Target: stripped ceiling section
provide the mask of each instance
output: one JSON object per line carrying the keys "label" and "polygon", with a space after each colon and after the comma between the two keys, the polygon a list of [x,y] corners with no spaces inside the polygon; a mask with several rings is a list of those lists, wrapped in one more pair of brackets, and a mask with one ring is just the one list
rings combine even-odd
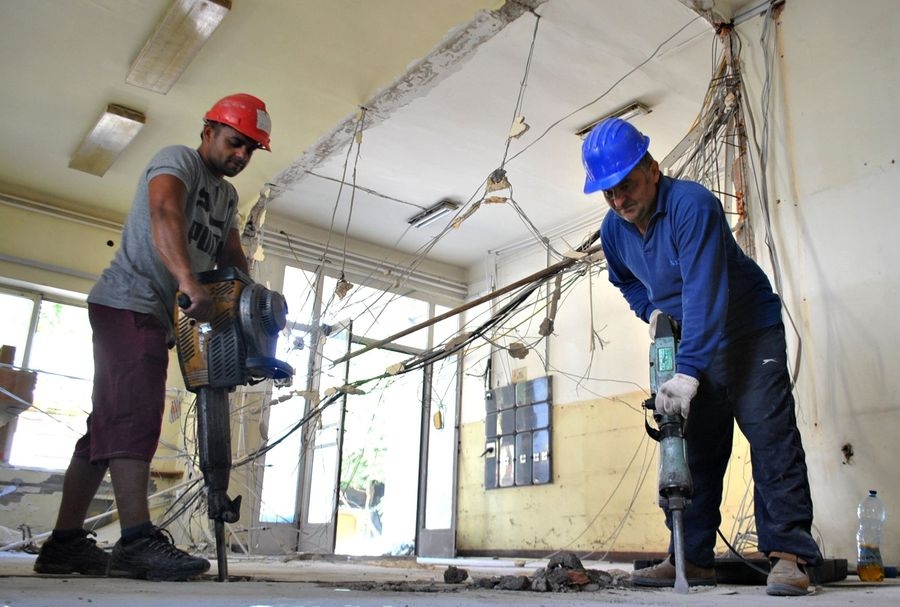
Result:
{"label": "stripped ceiling section", "polygon": [[[233,180],[241,197],[241,209],[252,232],[264,222],[269,233],[322,242],[346,239],[363,247],[386,247],[400,259],[426,259],[472,272],[494,253],[564,232],[593,230],[604,209],[581,192],[580,127],[622,107],[639,102],[650,110],[634,122],[652,136],[651,150],[661,159],[686,135],[699,110],[710,79],[716,32],[706,17],[714,12],[726,16],[755,3],[741,0],[449,0],[429,5],[427,19],[418,0],[369,3],[311,0],[234,0],[219,26],[165,95],[125,82],[134,58],[173,4],[172,0],[3,1],[4,18],[0,28],[0,53],[20,59],[0,65],[6,111],[0,115],[6,143],[0,164],[0,191],[27,204],[76,211],[103,221],[122,222],[129,208],[136,178],[147,159],[163,145],[196,143],[201,117],[215,99],[241,90],[264,98],[273,120],[272,154],[259,152],[246,170]],[[102,110],[112,103],[146,115],[144,127],[101,178],[68,168],[69,159]],[[445,200],[455,212],[423,228],[411,227],[409,220]],[[487,196],[487,178],[500,168],[511,186],[505,197]]]}
{"label": "stripped ceiling section", "polygon": [[[710,56],[717,39],[712,25],[692,8],[677,2],[598,3],[592,0],[552,0],[527,7],[509,1],[499,12],[483,13],[371,100],[272,181],[257,207],[267,206],[271,218],[326,227],[326,232],[347,230],[352,236],[406,255],[472,268],[507,247],[549,239],[557,231],[593,231],[605,207],[582,194],[579,128],[620,108],[639,101],[650,109],[636,123],[653,134],[654,150],[661,158],[686,134],[700,109],[713,69]],[[453,203],[457,212],[422,229],[409,226],[410,219],[445,200]],[[510,185],[503,197],[489,194],[489,175],[502,168]]]}

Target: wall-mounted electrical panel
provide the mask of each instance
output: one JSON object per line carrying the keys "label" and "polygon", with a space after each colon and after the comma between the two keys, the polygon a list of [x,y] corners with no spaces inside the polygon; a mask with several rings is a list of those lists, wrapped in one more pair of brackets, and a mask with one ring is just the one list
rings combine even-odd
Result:
{"label": "wall-mounted electrical panel", "polygon": [[485,438],[485,463],[484,486],[489,489],[552,483],[550,440],[552,397],[552,377],[546,376],[530,380],[518,382],[490,390],[486,395]]}

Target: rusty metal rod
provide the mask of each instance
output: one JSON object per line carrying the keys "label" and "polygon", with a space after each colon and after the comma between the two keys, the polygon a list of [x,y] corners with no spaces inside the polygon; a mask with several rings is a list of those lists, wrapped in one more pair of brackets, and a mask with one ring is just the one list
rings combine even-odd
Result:
{"label": "rusty metal rod", "polygon": [[[459,306],[449,311],[401,331],[334,360],[332,366],[339,364],[366,352],[383,346],[409,334],[417,331],[467,310],[522,286],[555,274],[580,261],[583,258],[567,258],[521,279]],[[602,250],[601,244],[583,250],[584,256],[589,256]]]}

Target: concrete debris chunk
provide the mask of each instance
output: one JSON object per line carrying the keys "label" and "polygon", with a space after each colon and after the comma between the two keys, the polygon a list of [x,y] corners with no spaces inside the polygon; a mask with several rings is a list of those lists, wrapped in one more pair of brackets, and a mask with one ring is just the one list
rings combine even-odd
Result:
{"label": "concrete debris chunk", "polygon": [[553,569],[560,567],[571,570],[583,570],[584,568],[582,563],[576,555],[570,552],[561,552],[551,556],[548,562],[547,569]]}
{"label": "concrete debris chunk", "polygon": [[520,576],[506,575],[501,577],[497,588],[505,590],[529,590],[531,586],[531,581],[529,577],[525,576]]}
{"label": "concrete debris chunk", "polygon": [[475,587],[487,589],[518,590],[530,590],[536,592],[596,592],[604,589],[630,587],[630,573],[619,570],[608,571],[593,569],[585,569],[579,558],[574,553],[562,552],[550,558],[547,567],[537,569],[531,577],[523,576],[507,576],[487,578],[473,578],[472,583]]}
{"label": "concrete debris chunk", "polygon": [[458,584],[464,582],[468,577],[468,571],[451,565],[444,571],[444,582],[450,584]]}
{"label": "concrete debris chunk", "polygon": [[491,577],[485,578],[473,578],[473,585],[478,588],[487,589],[493,589],[499,582],[499,578]]}

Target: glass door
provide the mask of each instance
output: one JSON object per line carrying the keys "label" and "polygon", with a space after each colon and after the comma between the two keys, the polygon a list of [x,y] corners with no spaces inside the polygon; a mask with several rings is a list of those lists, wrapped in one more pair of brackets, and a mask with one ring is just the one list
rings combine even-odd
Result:
{"label": "glass door", "polygon": [[304,473],[302,486],[309,489],[300,493],[306,496],[301,502],[298,551],[325,554],[334,553],[337,518],[338,482],[342,435],[347,396],[341,393],[332,398],[328,389],[342,386],[346,383],[347,363],[333,367],[330,362],[347,353],[350,336],[349,328],[341,328],[326,335],[320,330],[315,353],[316,358],[312,372],[314,378],[320,378],[316,392],[323,395],[321,402],[308,401],[308,421],[304,427],[305,447],[303,453]]}
{"label": "glass door", "polygon": [[[422,426],[422,433],[417,555],[425,557],[452,557],[456,556],[455,543],[458,426],[460,378],[458,372],[459,354],[452,354],[426,368],[424,383],[423,404],[426,410]],[[458,332],[459,317],[451,317],[434,325],[431,330],[430,344],[443,343]],[[449,309],[436,307],[432,316],[444,314]]]}
{"label": "glass door", "polygon": [[[335,366],[334,361],[346,357],[347,351],[376,343],[421,322],[436,313],[434,304],[360,285],[337,297],[338,280],[288,267],[282,289],[288,302],[290,335],[281,341],[289,351],[278,356],[295,367],[294,395],[274,393],[269,415],[269,440],[299,423],[298,403],[303,403],[303,431],[294,433],[266,455],[263,475],[259,526],[284,549],[293,536],[298,552],[376,556],[417,554],[417,538],[426,538],[428,548],[422,554],[452,554],[456,472],[457,416],[456,357],[452,357],[428,367],[400,373],[392,372],[424,351],[434,339],[445,339],[456,332],[455,318],[352,357]],[[333,390],[344,386],[355,387],[332,398]],[[255,545],[266,553],[263,541]]]}
{"label": "glass door", "polygon": [[[367,393],[347,396],[341,465],[337,534],[335,553],[353,555],[411,555],[415,553],[417,493],[418,489],[419,431],[422,415],[421,398],[422,374],[420,370],[376,380],[362,387]],[[378,377],[388,368],[409,358],[406,353],[375,349],[350,360],[350,376],[360,378]]]}
{"label": "glass door", "polygon": [[[310,460],[320,420],[305,423],[319,403],[307,395],[318,394],[318,376],[312,372],[321,365],[322,334],[318,327],[318,313],[321,291],[315,274],[292,267],[286,267],[282,290],[288,304],[287,329],[279,339],[277,358],[291,364],[295,373],[292,387],[273,388],[272,400],[266,407],[261,422],[265,428],[264,446],[267,450],[262,465],[257,519],[251,533],[253,551],[262,554],[292,553],[298,550],[302,503],[305,507],[308,491],[300,488],[308,487],[312,469],[304,464]],[[317,511],[313,518],[321,518]]]}

